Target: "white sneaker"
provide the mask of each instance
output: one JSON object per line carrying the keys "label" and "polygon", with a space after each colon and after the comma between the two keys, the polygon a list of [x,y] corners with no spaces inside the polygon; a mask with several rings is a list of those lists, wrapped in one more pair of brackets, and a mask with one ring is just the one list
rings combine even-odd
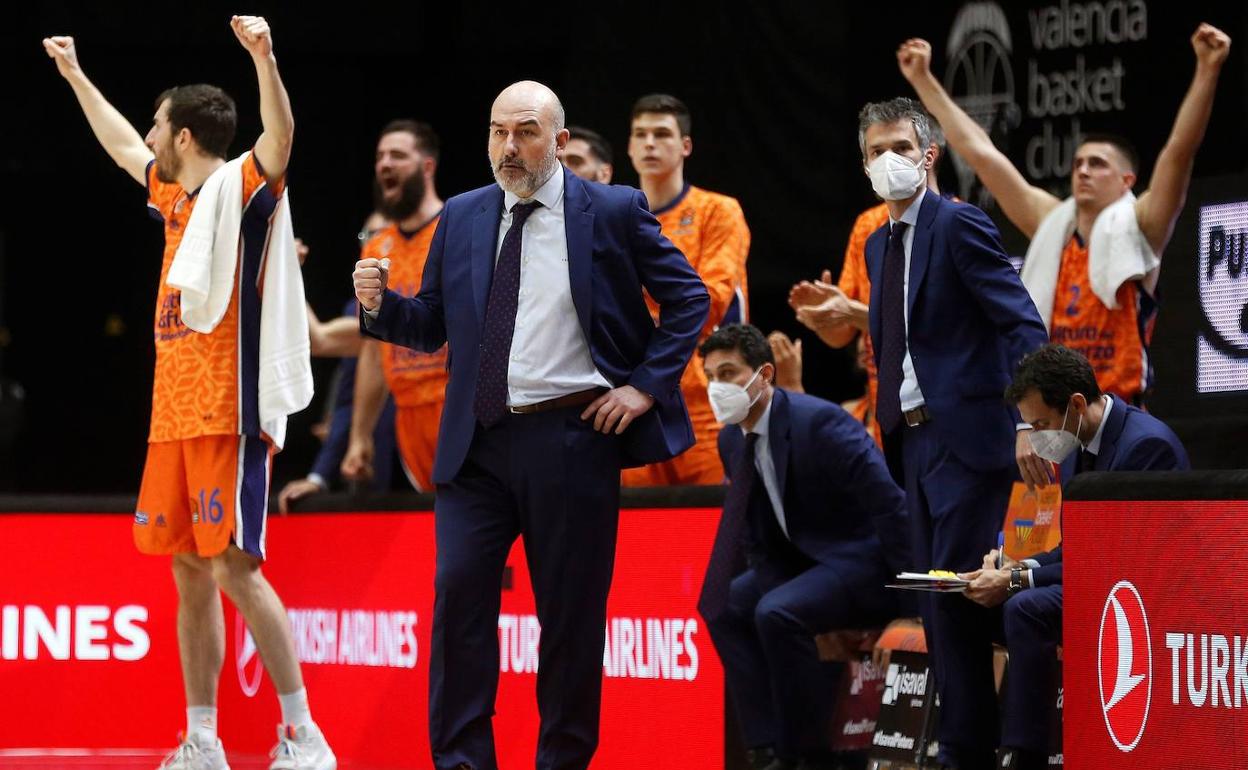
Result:
{"label": "white sneaker", "polygon": [[315,724],[296,728],[289,725],[279,725],[277,729],[278,735],[278,744],[269,752],[273,760],[268,770],[337,770],[336,758],[318,727]]}
{"label": "white sneaker", "polygon": [[220,739],[216,739],[213,745],[203,745],[198,735],[187,736],[179,732],[180,745],[164,759],[156,770],[230,770]]}

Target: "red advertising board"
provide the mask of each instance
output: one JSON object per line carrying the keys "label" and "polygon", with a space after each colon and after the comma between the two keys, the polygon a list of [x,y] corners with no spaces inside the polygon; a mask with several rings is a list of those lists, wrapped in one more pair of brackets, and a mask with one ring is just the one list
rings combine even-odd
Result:
{"label": "red advertising board", "polygon": [[[176,596],[167,559],[144,557],[133,551],[128,518],[94,514],[0,515],[0,747],[168,747],[183,724],[184,706],[176,640]],[[433,601],[433,516],[428,513],[302,514],[269,521],[267,575],[286,603],[315,717],[331,740],[344,768],[427,768],[427,662]],[[664,767],[716,767],[723,763],[723,673],[694,605],[719,515],[716,509],[631,509],[623,512],[605,648],[602,735],[594,768],[631,768],[660,756]],[[500,620],[500,685],[495,728],[502,770],[532,768],[538,723],[535,701],[537,627],[522,547],[511,554],[512,587],[504,592]],[[221,734],[228,751],[260,756],[272,745],[279,714],[274,692],[241,617],[226,602],[226,658],[219,689]]]}
{"label": "red advertising board", "polygon": [[1242,770],[1248,763],[1248,584],[1242,578],[1244,521],[1248,521],[1248,501],[1122,502],[1067,501],[1064,510],[1064,765],[1071,770],[1100,770],[1104,768],[1192,768]]}

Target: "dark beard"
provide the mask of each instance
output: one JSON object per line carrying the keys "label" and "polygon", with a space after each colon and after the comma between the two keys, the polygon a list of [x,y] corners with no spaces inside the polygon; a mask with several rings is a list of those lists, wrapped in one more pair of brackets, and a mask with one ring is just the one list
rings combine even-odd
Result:
{"label": "dark beard", "polygon": [[162,162],[158,157],[156,160],[156,176],[159,181],[166,184],[171,184],[177,182],[177,177],[181,170],[181,165],[175,153],[170,151],[167,158],[168,162]]}
{"label": "dark beard", "polygon": [[374,180],[374,200],[375,210],[382,214],[387,220],[397,223],[406,219],[416,212],[424,198],[425,192],[425,181],[420,173],[414,173],[401,184],[399,198],[387,202],[379,181]]}

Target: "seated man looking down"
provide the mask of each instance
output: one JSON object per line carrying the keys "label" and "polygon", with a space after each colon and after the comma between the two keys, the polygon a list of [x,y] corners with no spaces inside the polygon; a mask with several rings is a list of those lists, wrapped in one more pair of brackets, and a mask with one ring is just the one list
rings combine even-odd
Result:
{"label": "seated man looking down", "polygon": [[[1190,466],[1184,448],[1173,432],[1160,420],[1127,403],[1119,396],[1101,393],[1094,370],[1085,355],[1060,345],[1048,344],[1023,358],[1005,395],[1032,429],[1031,441],[1039,457],[1060,467],[1058,477],[1063,484],[1076,474],[1086,471],[1187,470]],[[1010,659],[1009,682],[1004,703],[1002,746],[1015,754],[1011,769],[1048,768],[1049,729],[1047,712],[1051,702],[1042,694],[1054,691],[1056,648],[1062,638],[1062,546],[1017,564],[1006,557],[997,569],[995,549],[985,556],[984,568],[961,576],[972,581],[965,596],[987,608],[1004,603],[1004,629]]]}
{"label": "seated man looking down", "polygon": [[[729,691],[754,767],[771,769],[828,767],[824,734],[839,667],[820,663],[813,636],[829,630],[881,626],[903,612],[901,594],[884,588],[892,573],[909,565],[908,527],[903,494],[890,475],[883,456],[861,423],[834,403],[773,387],[777,365],[766,337],[754,326],[731,324],[714,331],[700,347],[711,406],[724,427],[718,435],[718,450],[730,483],[699,606],[724,667]],[[748,567],[733,562],[744,547]]]}

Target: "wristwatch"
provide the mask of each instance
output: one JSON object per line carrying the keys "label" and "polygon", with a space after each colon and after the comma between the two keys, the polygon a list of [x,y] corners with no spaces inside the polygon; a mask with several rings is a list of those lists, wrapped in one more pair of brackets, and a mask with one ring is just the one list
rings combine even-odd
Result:
{"label": "wristwatch", "polygon": [[1014,567],[1010,569],[1010,578],[1008,588],[1008,595],[1012,596],[1024,589],[1022,576],[1024,570],[1020,567]]}

